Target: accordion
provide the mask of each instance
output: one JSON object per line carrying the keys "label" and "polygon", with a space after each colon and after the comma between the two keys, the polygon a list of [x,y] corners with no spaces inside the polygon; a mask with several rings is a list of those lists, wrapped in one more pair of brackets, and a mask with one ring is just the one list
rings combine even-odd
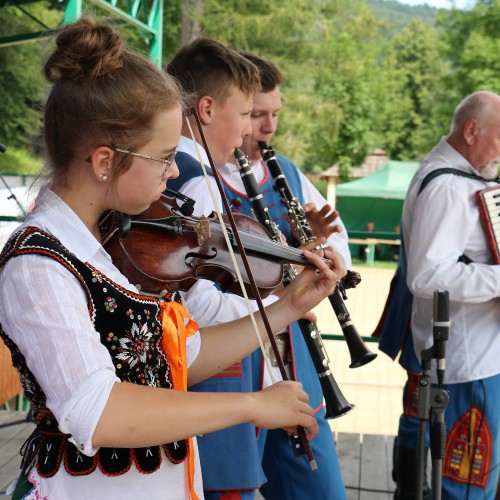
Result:
{"label": "accordion", "polygon": [[500,243],[500,185],[491,187],[476,192],[476,198],[478,205],[481,219],[493,258],[495,264],[500,264],[500,251],[499,247]]}

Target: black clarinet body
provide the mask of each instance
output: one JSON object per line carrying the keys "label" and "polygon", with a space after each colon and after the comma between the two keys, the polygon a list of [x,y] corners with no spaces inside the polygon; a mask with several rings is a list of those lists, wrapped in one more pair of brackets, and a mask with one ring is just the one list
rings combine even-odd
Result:
{"label": "black clarinet body", "polygon": [[[319,331],[315,323],[308,320],[299,320],[298,322],[312,360],[319,378],[325,401],[326,419],[336,418],[346,414],[352,410],[355,406],[347,402],[334,378],[329,366],[329,359]],[[234,154],[244,186],[251,202],[255,217],[268,231],[272,239],[276,241],[281,241],[278,225],[271,218],[257,183],[251,171],[249,163],[243,152],[237,149]],[[297,275],[292,265],[284,264],[283,285],[290,284]]]}
{"label": "black clarinet body", "polygon": [[[306,218],[304,210],[299,201],[292,192],[277,159],[273,148],[260,140],[259,145],[262,156],[274,180],[275,186],[287,210],[289,219],[299,236],[300,245],[314,240],[313,232]],[[368,348],[351,320],[343,299],[347,286],[343,283],[349,283],[349,287],[355,286],[360,279],[353,278],[354,273],[349,270],[347,275],[339,284],[329,299],[340,325],[350,353],[351,361],[350,368],[356,368],[364,365],[376,358],[377,354],[371,352]]]}

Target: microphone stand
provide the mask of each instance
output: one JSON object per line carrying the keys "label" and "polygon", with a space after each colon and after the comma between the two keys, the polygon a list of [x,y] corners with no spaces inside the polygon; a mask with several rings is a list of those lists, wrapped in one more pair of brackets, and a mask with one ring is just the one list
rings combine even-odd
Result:
{"label": "microphone stand", "polygon": [[[449,393],[442,388],[445,362],[445,348],[449,333],[449,323],[448,292],[435,290],[434,295],[434,312],[433,329],[434,343],[432,347],[421,351],[421,363],[422,373],[419,379],[419,388],[417,417],[420,421],[417,451],[418,460],[416,500],[423,500],[423,487],[426,449],[425,444],[427,422],[432,414],[430,433],[430,443],[432,463],[432,490],[434,500],[441,500],[442,480],[442,460],[444,456],[446,443],[446,430],[444,415],[449,399]],[[437,367],[438,387],[432,387],[430,380],[432,359],[437,359]]]}
{"label": "microphone stand", "polygon": [[[24,208],[15,195],[5,180],[2,174],[0,174],[0,179],[3,183],[10,193],[10,196],[7,197],[7,199],[12,199],[16,202],[20,209],[24,217],[26,216],[26,212],[25,212]],[[0,143],[0,152],[5,154],[6,150],[6,146],[2,143]]]}
{"label": "microphone stand", "polygon": [[[11,422],[4,423],[0,425],[0,429],[6,427],[28,422],[33,422],[32,410],[31,407],[27,414],[25,419],[21,420],[18,420]],[[23,207],[14,194],[10,187],[6,182],[2,174],[0,174],[0,179],[8,190],[10,194],[7,199],[14,199],[18,205],[22,212],[23,216],[27,215]],[[6,146],[2,143],[0,143],[0,152],[5,154],[6,150]]]}

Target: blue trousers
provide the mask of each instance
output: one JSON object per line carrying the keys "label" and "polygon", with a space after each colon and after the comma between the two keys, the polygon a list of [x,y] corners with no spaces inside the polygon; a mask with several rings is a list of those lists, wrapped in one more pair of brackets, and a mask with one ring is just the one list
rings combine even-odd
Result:
{"label": "blue trousers", "polygon": [[231,490],[229,491],[205,491],[204,494],[205,500],[255,500],[255,490]]}
{"label": "blue trousers", "polygon": [[[457,384],[444,384],[443,388],[449,393],[449,402],[444,413],[446,428],[446,448],[442,466],[442,500],[466,499],[471,500],[494,500],[500,476],[500,374],[481,380]],[[409,399],[414,397],[408,387],[412,386],[410,377],[405,388],[404,401],[405,412],[401,417],[398,432],[398,444],[408,448],[417,448],[420,419],[416,418]],[[429,436],[427,431],[426,442],[429,446]]]}
{"label": "blue trousers", "polygon": [[286,432],[282,430],[262,431],[259,440],[259,445],[262,452],[262,463],[268,482],[260,488],[262,495],[268,500],[343,500],[347,498],[340,471],[335,445],[329,424],[324,418],[325,411],[323,407],[316,415],[318,421],[320,432],[317,438],[309,442],[319,468],[315,471],[311,470],[307,457],[296,458],[293,454]]}

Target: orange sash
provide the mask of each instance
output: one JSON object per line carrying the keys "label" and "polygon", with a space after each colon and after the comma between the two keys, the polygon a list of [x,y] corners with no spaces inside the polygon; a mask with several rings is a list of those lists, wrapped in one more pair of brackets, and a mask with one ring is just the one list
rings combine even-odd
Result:
{"label": "orange sash", "polygon": [[[177,302],[160,302],[162,324],[163,328],[162,347],[170,365],[174,390],[187,391],[187,366],[186,339],[197,332],[198,328],[197,323],[193,321],[185,308]],[[188,438],[188,484],[192,500],[199,500],[194,490],[194,454],[192,438]]]}

